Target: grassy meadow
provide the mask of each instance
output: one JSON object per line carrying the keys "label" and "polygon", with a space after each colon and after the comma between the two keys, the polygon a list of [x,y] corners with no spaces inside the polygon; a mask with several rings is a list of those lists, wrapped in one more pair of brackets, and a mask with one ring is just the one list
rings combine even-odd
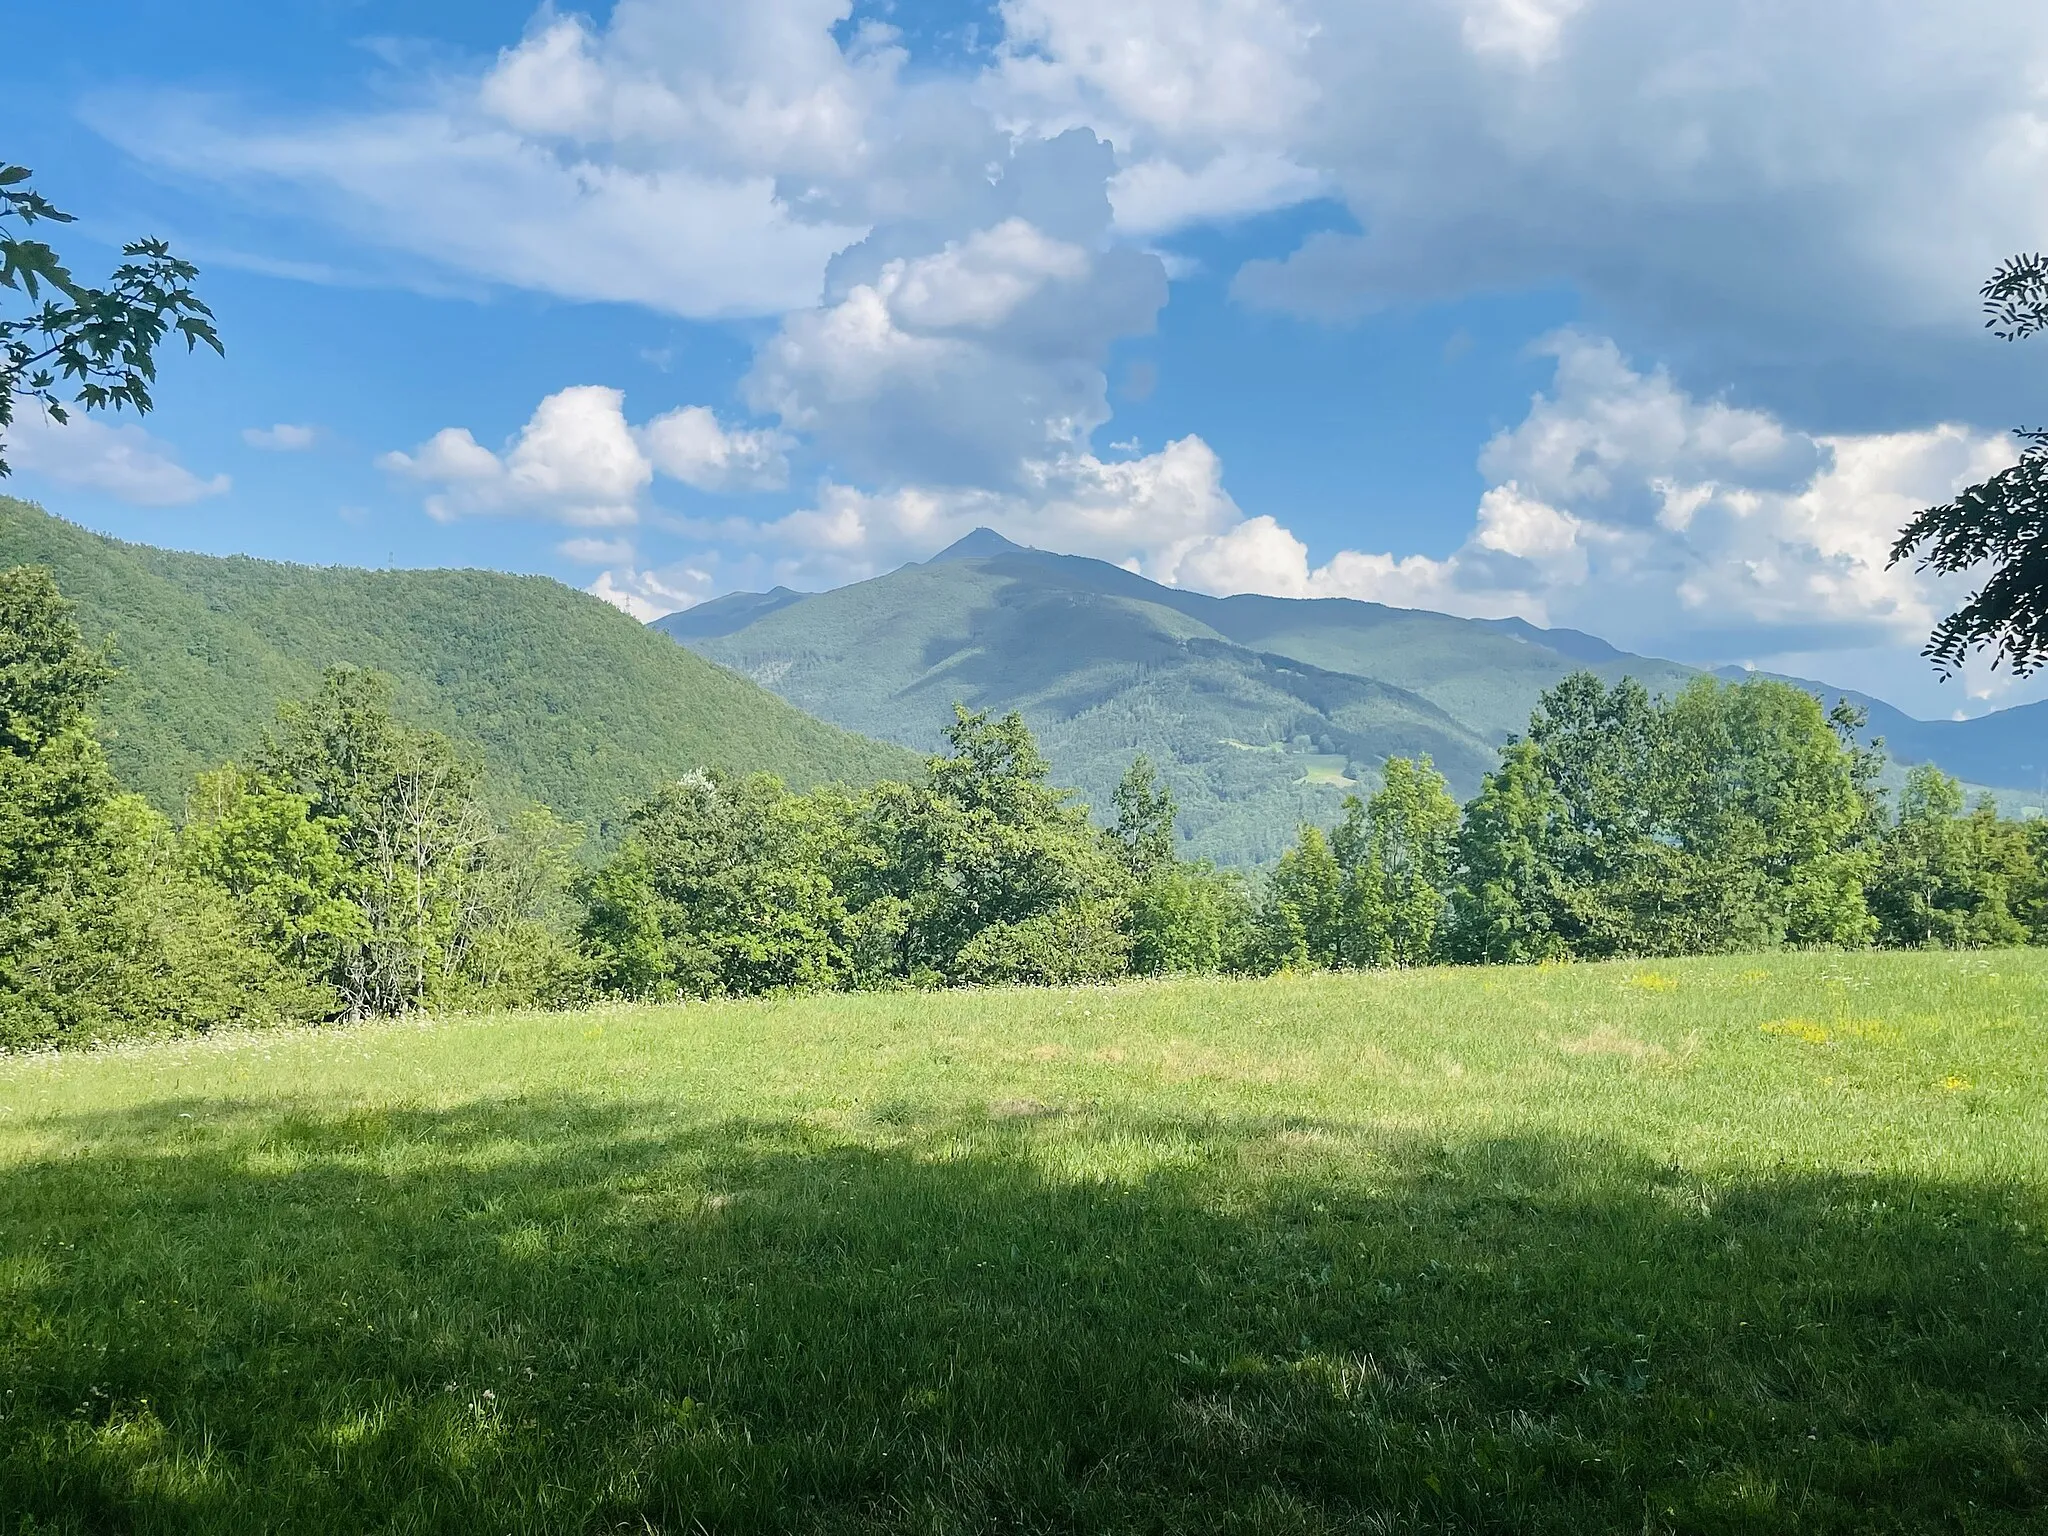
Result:
{"label": "grassy meadow", "polygon": [[238,1033],[81,1055],[0,1058],[0,1528],[10,1532],[2013,1531],[2048,1530],[2048,953],[1823,955],[1154,984],[1102,990],[877,995]]}

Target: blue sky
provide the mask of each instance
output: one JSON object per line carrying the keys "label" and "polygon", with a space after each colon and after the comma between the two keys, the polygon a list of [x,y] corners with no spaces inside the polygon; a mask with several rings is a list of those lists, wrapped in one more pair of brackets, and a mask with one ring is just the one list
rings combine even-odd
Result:
{"label": "blue sky", "polygon": [[151,543],[312,561],[475,565],[550,572],[646,616],[740,586],[825,587],[923,557],[978,523],[1204,590],[1343,596],[1574,626],[1686,661],[1755,663],[1863,687],[1929,716],[2044,696],[1982,669],[1942,686],[1912,654],[1930,621],[1964,594],[1882,563],[1902,516],[2008,461],[2008,425],[2034,419],[2047,352],[2001,347],[1976,325],[1974,286],[2002,255],[2048,242],[2048,53],[2011,0],[1779,0],[1380,0],[1007,0],[1003,3],[633,0],[578,11],[492,3],[103,4],[89,35],[52,9],[9,20],[11,48],[43,66],[0,101],[0,150],[78,217],[65,249],[88,272],[126,235],[162,232],[202,265],[229,356],[173,362],[146,423],[17,430],[13,490],[91,526]]}

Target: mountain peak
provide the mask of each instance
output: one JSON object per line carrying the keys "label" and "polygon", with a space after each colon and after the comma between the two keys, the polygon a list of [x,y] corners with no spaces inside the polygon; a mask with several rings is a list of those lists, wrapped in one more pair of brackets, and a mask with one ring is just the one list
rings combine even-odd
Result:
{"label": "mountain peak", "polygon": [[927,563],[934,564],[949,561],[984,558],[1005,554],[1026,552],[1025,548],[1009,540],[990,528],[983,526],[975,529],[932,557]]}

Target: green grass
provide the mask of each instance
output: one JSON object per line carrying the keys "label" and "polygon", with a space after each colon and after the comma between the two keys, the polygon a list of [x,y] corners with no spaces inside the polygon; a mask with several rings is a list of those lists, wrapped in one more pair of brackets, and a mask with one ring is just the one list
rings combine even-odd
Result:
{"label": "green grass", "polygon": [[945,995],[889,995],[255,1034],[0,1063],[0,1523],[15,1531],[2011,1531],[2048,1529],[2048,954],[1821,956]]}

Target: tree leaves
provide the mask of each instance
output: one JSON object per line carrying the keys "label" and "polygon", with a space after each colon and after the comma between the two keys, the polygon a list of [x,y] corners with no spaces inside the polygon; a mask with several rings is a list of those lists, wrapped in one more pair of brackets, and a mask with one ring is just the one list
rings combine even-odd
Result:
{"label": "tree leaves", "polygon": [[1954,501],[1921,511],[1903,529],[1890,554],[1894,564],[1926,545],[1919,568],[1958,575],[1988,564],[1993,572],[1973,599],[1938,624],[1922,652],[1948,676],[1959,670],[1970,650],[1994,647],[1994,664],[2006,663],[2016,675],[2026,676],[2048,660],[2048,456],[2037,439],[2016,465],[1962,492]]}
{"label": "tree leaves", "polygon": [[[1939,623],[1922,651],[1947,677],[1955,674],[1971,650],[1992,648],[1994,666],[2006,663],[2017,676],[2026,676],[2048,660],[2048,430],[2021,428],[2016,433],[2024,447],[2017,465],[1965,490],[1954,501],[1919,511],[1901,532],[1890,553],[1888,567],[1926,546],[1917,568],[1959,575],[1989,564],[1992,572],[1974,599]],[[2004,341],[2019,340],[2048,329],[2048,255],[2022,254],[2001,263],[1981,289],[1987,328]]]}
{"label": "tree leaves", "polygon": [[2048,328],[2048,256],[2024,253],[2002,262],[1980,290],[1987,327],[2002,340],[2017,340]]}
{"label": "tree leaves", "polygon": [[[157,349],[174,330],[192,351],[203,345],[225,354],[210,310],[192,291],[198,268],[174,255],[161,239],[134,240],[123,247],[124,260],[104,289],[78,283],[50,245],[16,234],[8,221],[23,230],[37,222],[68,223],[73,219],[26,185],[28,168],[0,164],[0,287],[41,306],[25,314],[0,318],[0,448],[18,398],[35,401],[59,425],[69,420],[67,404],[92,411],[131,408],[141,415],[152,409]],[[10,471],[0,455],[0,478]]]}

